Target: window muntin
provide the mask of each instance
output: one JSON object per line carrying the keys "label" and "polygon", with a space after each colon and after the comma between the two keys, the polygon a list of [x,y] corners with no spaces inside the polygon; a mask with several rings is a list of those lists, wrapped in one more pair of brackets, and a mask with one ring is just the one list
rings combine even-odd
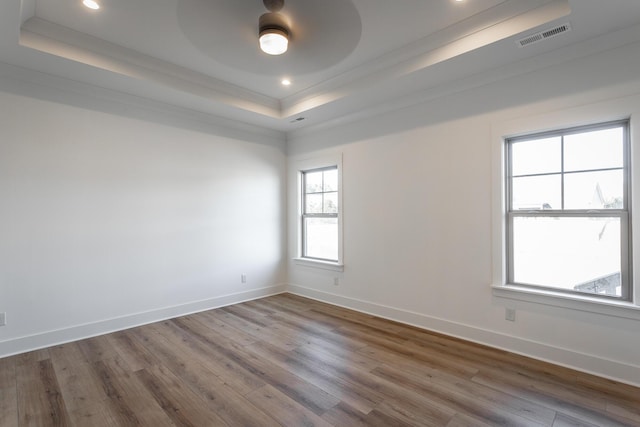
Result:
{"label": "window muntin", "polygon": [[333,262],[339,262],[339,224],[338,220],[339,206],[338,180],[339,178],[337,165],[324,168],[301,171],[302,185],[302,240],[301,244],[302,252],[301,257]]}
{"label": "window muntin", "polygon": [[509,284],[546,288],[557,291],[606,297],[627,300],[631,298],[630,277],[629,170],[629,121],[619,121],[597,125],[568,129],[548,133],[507,139],[507,203],[507,279]]}

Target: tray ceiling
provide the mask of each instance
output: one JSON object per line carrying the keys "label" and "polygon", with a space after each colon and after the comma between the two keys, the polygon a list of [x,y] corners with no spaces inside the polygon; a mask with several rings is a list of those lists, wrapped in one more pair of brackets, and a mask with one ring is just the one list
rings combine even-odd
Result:
{"label": "tray ceiling", "polygon": [[[94,11],[82,6],[81,0],[6,0],[0,7],[0,24],[4,40],[0,46],[0,60],[12,64],[230,119],[284,131],[357,113],[375,103],[383,103],[504,64],[520,60],[591,37],[638,23],[640,19],[640,2],[633,0],[612,0],[607,2],[558,0],[398,0],[393,2],[378,0],[286,0],[282,12],[290,22],[292,35],[289,51],[282,56],[269,56],[260,51],[257,42],[257,24],[259,16],[266,11],[261,0],[101,0],[101,10]],[[572,32],[532,47],[519,48],[515,40],[561,23],[571,23]],[[286,87],[280,84],[284,77],[293,83]]]}

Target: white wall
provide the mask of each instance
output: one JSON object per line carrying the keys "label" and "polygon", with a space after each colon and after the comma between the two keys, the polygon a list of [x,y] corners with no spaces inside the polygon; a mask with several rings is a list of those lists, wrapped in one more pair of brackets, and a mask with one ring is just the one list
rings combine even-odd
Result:
{"label": "white wall", "polygon": [[[7,312],[7,325],[0,327],[0,356],[230,303],[288,289],[295,292],[640,385],[639,316],[606,315],[536,303],[508,300],[491,293],[496,276],[495,247],[496,147],[503,132],[531,131],[640,113],[640,43],[588,56],[553,52],[546,69],[538,64],[536,73],[518,74],[530,64],[516,64],[428,93],[422,103],[361,122],[301,132],[290,137],[287,159],[276,136],[251,135],[200,122],[151,104],[140,108],[118,102],[122,95],[100,93],[97,88],[58,89],[25,82],[14,69],[7,78],[0,64],[0,312]],[[337,152],[344,154],[344,273],[285,264],[296,253],[295,173],[287,176],[286,164],[294,165],[297,160]],[[504,321],[505,305],[518,309],[516,323]],[[636,233],[635,270],[640,271],[640,233]],[[634,175],[637,204],[640,180]],[[239,283],[242,272],[248,275],[248,284]],[[634,125],[634,150],[640,142]],[[637,223],[640,209],[633,210]]]}
{"label": "white wall", "polygon": [[[12,79],[0,79],[0,312],[7,312],[7,325],[0,328],[0,356],[190,312],[281,291],[285,282],[285,156],[282,143],[260,144],[188,128],[207,128],[202,124],[164,125],[162,115],[146,111],[152,121],[126,117],[135,108],[74,93],[27,85]],[[40,99],[13,93],[22,84],[25,92],[48,94]],[[247,274],[247,283],[240,283],[242,274]],[[46,98],[61,98],[59,103]]]}
{"label": "white wall", "polygon": [[[491,287],[496,275],[493,257],[495,217],[501,214],[493,201],[501,186],[499,150],[503,130],[526,132],[640,114],[640,44],[635,44],[556,64],[535,72],[473,87],[472,81],[465,82],[471,88],[368,120],[316,132],[302,132],[287,142],[291,161],[339,152],[343,154],[344,273],[337,273],[289,263],[290,289],[294,292],[565,365],[640,385],[640,310],[628,309],[622,317],[495,297]],[[295,256],[296,240],[296,177],[289,177],[289,257]],[[517,308],[517,322],[505,322],[505,307]],[[638,124],[634,122],[633,142],[636,158],[640,140]],[[634,175],[636,206],[640,197],[638,171]],[[640,257],[640,246],[635,247],[636,265]],[[334,277],[340,277],[340,286],[334,286]]]}

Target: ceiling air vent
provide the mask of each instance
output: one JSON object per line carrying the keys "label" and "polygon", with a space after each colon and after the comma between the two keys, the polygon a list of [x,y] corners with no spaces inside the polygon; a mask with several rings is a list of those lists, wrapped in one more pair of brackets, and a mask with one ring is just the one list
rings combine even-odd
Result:
{"label": "ceiling air vent", "polygon": [[569,23],[566,23],[534,34],[533,34],[521,39],[516,41],[517,45],[520,47],[524,47],[564,33],[570,31],[571,27]]}

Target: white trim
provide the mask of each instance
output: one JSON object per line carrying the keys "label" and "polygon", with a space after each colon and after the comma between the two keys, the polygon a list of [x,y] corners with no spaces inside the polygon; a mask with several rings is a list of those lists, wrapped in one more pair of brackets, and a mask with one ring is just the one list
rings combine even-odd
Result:
{"label": "white trim", "polygon": [[[109,333],[177,317],[287,292],[384,318],[469,341],[508,351],[635,386],[640,386],[640,365],[629,364],[521,338],[410,311],[358,299],[337,295],[292,284],[288,285],[277,285],[166,308],[72,327],[9,340],[0,342],[0,357],[4,357]],[[640,309],[633,309],[633,313],[639,313],[635,319],[640,318]]]}
{"label": "white trim", "polygon": [[[624,301],[630,301],[632,293],[632,276],[631,223],[630,209],[633,198],[631,194],[632,188],[630,168],[632,163],[629,158],[630,148],[630,117],[620,120],[594,123],[575,127],[563,127],[540,133],[535,132],[515,137],[503,136],[503,149],[506,154],[506,161],[503,162],[504,174],[508,175],[501,185],[505,186],[502,191],[506,202],[501,214],[506,216],[506,242],[503,251],[507,267],[506,286],[531,287],[526,285],[527,280],[517,282],[514,280],[515,270],[515,259],[516,219],[593,220],[617,220],[619,224],[619,232],[618,257],[620,261],[618,274],[622,285],[621,294],[617,296]],[[573,172],[565,169],[565,159],[567,155],[565,148],[565,138],[608,130],[620,130],[620,136],[616,143],[620,143],[622,160],[615,167],[606,169],[621,172],[624,182],[622,194],[624,202],[622,207],[615,209],[600,209],[593,210],[583,207],[566,209],[565,179]],[[560,162],[559,169],[554,171],[552,175],[560,178],[563,189],[560,193],[561,206],[547,206],[553,210],[537,209],[527,211],[521,207],[514,207],[514,195],[509,193],[509,187],[513,190],[515,180],[535,176],[530,172],[519,174],[513,172],[515,147],[522,143],[535,143],[543,138],[552,139],[559,143],[555,147]],[[558,285],[548,285],[554,291],[563,291],[581,298],[580,291]],[[593,167],[585,168],[581,172],[600,172],[604,170]],[[598,297],[596,291],[587,295],[603,299],[607,296]],[[546,295],[552,296],[556,294],[551,292]]]}
{"label": "white trim", "polygon": [[379,90],[393,84],[398,85],[397,81],[404,77],[471,51],[500,41],[569,15],[571,10],[568,0],[551,0],[546,2],[527,0],[517,0],[496,5],[491,9],[492,15],[491,23],[485,22],[486,14],[480,13],[449,27],[446,37],[444,32],[439,33],[436,37],[432,34],[408,44],[402,48],[394,50],[341,74],[282,99],[283,117],[291,117],[319,107],[338,102],[349,96],[362,90],[364,84],[371,93],[372,88]]}
{"label": "white trim", "polygon": [[34,16],[24,22],[20,29],[19,45],[49,54],[119,74],[164,85],[172,89],[207,98],[211,102],[226,103],[250,112],[276,118],[281,118],[280,102],[275,98],[267,96],[210,76],[158,58],[143,54],[138,51],[97,38],[86,33],[79,32],[53,22]]}
{"label": "white trim", "polygon": [[[506,243],[505,234],[505,191],[504,186],[505,138],[559,129],[626,119],[630,117],[631,183],[631,225],[640,223],[640,209],[636,208],[640,200],[640,186],[634,185],[640,177],[640,150],[635,149],[640,142],[637,119],[640,115],[638,108],[640,94],[636,93],[620,98],[610,99],[561,110],[547,111],[538,115],[528,115],[492,124],[492,285],[494,296],[507,299],[516,300],[636,320],[640,317],[636,314],[640,308],[640,281],[631,278],[631,290],[633,302],[619,302],[549,291],[540,291],[533,289],[524,290],[520,287],[507,284],[505,252]],[[635,232],[632,236],[633,258],[631,262],[631,271],[637,275],[640,267],[639,246],[640,248],[640,236]]]}
{"label": "white trim", "polygon": [[[343,198],[343,164],[342,153],[338,152],[310,158],[306,158],[295,161],[293,171],[296,175],[295,194],[296,208],[295,213],[296,217],[295,240],[296,238],[295,251],[293,259],[295,264],[319,268],[335,269],[331,267],[343,268],[343,217],[344,213]],[[304,171],[322,168],[336,166],[338,174],[338,258],[337,262],[324,262],[301,257],[302,251],[302,228],[301,224],[302,206],[302,172]]]}
{"label": "white trim", "polygon": [[224,117],[213,112],[198,111],[145,97],[126,93],[33,70],[0,62],[0,90],[9,93],[106,113],[198,131],[235,139],[240,139],[260,144],[274,146],[284,151],[286,145],[284,132]]}
{"label": "white trim", "polygon": [[294,258],[293,260],[294,264],[307,267],[316,268],[340,272],[344,271],[344,265],[339,263],[332,262],[326,261],[316,260],[305,258]]}
{"label": "white trim", "polygon": [[484,329],[435,317],[396,308],[358,299],[338,295],[290,284],[287,292],[391,320],[491,347],[511,352],[554,364],[634,386],[640,386],[640,365],[625,363],[571,350]]}
{"label": "white trim", "polygon": [[0,358],[39,349],[92,337],[177,317],[217,308],[286,292],[286,285],[281,284],[213,298],[120,317],[36,334],[12,339],[5,341],[0,341]]}
{"label": "white trim", "polygon": [[496,285],[492,287],[494,296],[505,299],[521,301],[581,311],[615,317],[640,321],[640,307],[628,302],[571,294],[567,294],[560,292],[556,292],[512,285]]}

